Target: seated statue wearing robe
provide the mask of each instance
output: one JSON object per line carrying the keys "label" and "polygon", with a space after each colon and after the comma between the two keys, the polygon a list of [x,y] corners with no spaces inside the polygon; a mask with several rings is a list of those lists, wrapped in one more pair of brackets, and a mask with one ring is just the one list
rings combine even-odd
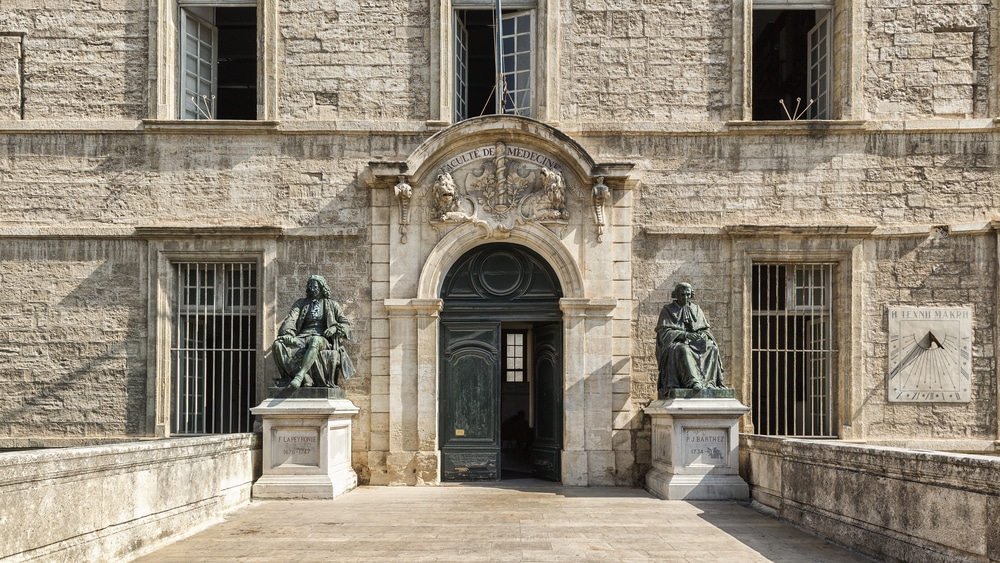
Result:
{"label": "seated statue wearing robe", "polygon": [[718,347],[710,331],[710,326],[701,308],[692,302],[694,292],[690,284],[677,284],[672,294],[674,301],[662,307],[656,327],[656,354],[659,371],[657,390],[662,397],[671,388],[687,388],[697,390],[708,388],[723,388],[722,377],[723,371]]}

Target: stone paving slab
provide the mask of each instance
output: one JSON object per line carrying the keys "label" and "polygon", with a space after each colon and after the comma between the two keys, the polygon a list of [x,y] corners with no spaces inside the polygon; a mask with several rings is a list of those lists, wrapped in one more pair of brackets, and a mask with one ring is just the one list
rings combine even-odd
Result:
{"label": "stone paving slab", "polygon": [[575,560],[637,562],[644,561],[709,562],[854,562],[871,560],[810,535],[737,502],[715,501],[662,501],[639,489],[604,487],[565,487],[528,480],[486,485],[447,485],[435,487],[361,487],[332,501],[256,501],[228,515],[224,522],[136,560],[142,562],[239,561],[243,562],[286,561],[301,563],[320,561],[558,561]]}

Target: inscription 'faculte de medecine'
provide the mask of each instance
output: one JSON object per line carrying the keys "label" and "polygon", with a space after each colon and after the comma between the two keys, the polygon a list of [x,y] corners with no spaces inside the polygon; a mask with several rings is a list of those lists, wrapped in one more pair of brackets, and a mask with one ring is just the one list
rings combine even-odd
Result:
{"label": "inscription 'faculte de medecine'", "polygon": [[[450,173],[462,166],[478,160],[493,158],[496,156],[496,146],[484,146],[455,155],[441,166],[441,171]],[[525,148],[507,146],[504,156],[533,162],[543,167],[560,171],[562,167],[560,163],[545,155]]]}

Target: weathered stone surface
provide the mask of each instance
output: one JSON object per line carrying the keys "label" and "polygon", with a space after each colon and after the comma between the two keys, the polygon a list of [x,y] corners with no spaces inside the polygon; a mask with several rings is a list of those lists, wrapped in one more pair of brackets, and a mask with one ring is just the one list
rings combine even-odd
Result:
{"label": "weathered stone surface", "polygon": [[741,444],[749,453],[749,467],[743,470],[753,488],[755,500],[776,510],[780,516],[876,558],[912,561],[938,561],[945,557],[960,560],[990,559],[995,556],[995,502],[999,492],[1000,457],[908,450],[829,442],[752,437]]}
{"label": "weathered stone surface", "polygon": [[352,467],[352,419],[358,412],[358,408],[343,396],[339,389],[323,388],[304,388],[294,390],[306,392],[285,397],[287,388],[271,388],[279,393],[270,396],[250,411],[263,419],[263,474],[253,485],[252,493],[255,498],[286,499],[300,498],[332,499],[357,487],[358,478]]}
{"label": "weathered stone surface", "polygon": [[[837,409],[840,437],[874,440],[997,440],[996,328],[997,238],[992,222],[1000,199],[1000,147],[993,121],[996,84],[990,3],[928,0],[837,5],[834,49],[836,122],[746,124],[743,43],[748,24],[732,3],[626,2],[619,0],[577,0],[562,3],[535,31],[547,43],[545,117],[555,128],[545,134],[527,121],[493,130],[564,155],[580,150],[580,162],[635,164],[609,192],[605,241],[595,242],[591,172],[579,165],[567,194],[571,221],[561,230],[545,226],[516,242],[543,247],[568,280],[579,272],[578,302],[567,300],[566,396],[565,483],[639,482],[649,465],[649,429],[637,412],[656,396],[652,324],[676,281],[693,282],[725,355],[726,381],[746,403],[743,348],[744,240],[760,240],[761,254],[787,261],[846,252],[852,290],[837,310],[854,314],[851,326],[838,326]],[[313,271],[326,275],[361,337],[348,347],[360,373],[343,387],[361,411],[355,420],[353,463],[362,483],[433,482],[436,477],[436,318],[425,301],[437,298],[436,287],[417,295],[422,274],[431,279],[454,257],[430,252],[443,242],[456,254],[481,241],[482,232],[453,225],[429,226],[428,184],[414,179],[409,243],[400,243],[400,208],[391,187],[373,179],[371,162],[404,163],[397,173],[430,175],[472,137],[435,135],[451,119],[432,108],[448,87],[450,37],[434,35],[442,16],[423,2],[285,0],[274,4],[277,47],[275,124],[141,122],[159,102],[159,52],[177,48],[174,36],[157,39],[161,15],[149,0],[50,2],[8,0],[0,33],[0,376],[9,396],[0,401],[0,445],[147,435],[155,402],[154,282],[148,279],[148,244],[134,235],[136,227],[276,227],[275,258],[264,268],[282,272],[264,299],[268,308],[286,309]],[[887,306],[966,306],[974,308],[972,401],[966,405],[889,404],[885,396]],[[739,235],[725,229],[734,225],[790,227],[779,235]],[[872,227],[845,250],[843,226]],[[389,301],[407,301],[390,312]]]}
{"label": "weathered stone surface", "polygon": [[9,239],[0,241],[0,367],[5,394],[0,401],[0,446],[24,446],[24,438],[49,437],[68,441],[143,434],[146,403],[146,301],[137,266],[143,245],[129,240],[47,240]]}
{"label": "weathered stone surface", "polygon": [[[739,474],[739,418],[750,410],[731,397],[685,397],[670,397],[652,402],[642,410],[652,421],[652,468],[646,473],[645,488],[660,498],[670,500],[720,500],[743,499],[750,497],[749,487]],[[687,396],[687,389],[671,389]],[[707,389],[703,391],[728,391],[716,389]]]}
{"label": "weathered stone surface", "polygon": [[0,554],[26,559],[38,558],[51,561],[122,560],[155,548],[179,536],[188,535],[250,500],[250,485],[260,473],[260,438],[249,434],[201,437],[79,448],[0,453],[0,500],[5,508],[2,518],[4,534],[0,534]]}

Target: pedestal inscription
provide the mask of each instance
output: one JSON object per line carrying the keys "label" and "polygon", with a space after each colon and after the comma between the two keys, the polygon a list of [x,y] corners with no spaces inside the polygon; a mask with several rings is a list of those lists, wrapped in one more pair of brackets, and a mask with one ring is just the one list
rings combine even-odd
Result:
{"label": "pedestal inscription", "polygon": [[683,431],[684,439],[684,465],[688,466],[693,465],[722,466],[728,465],[730,448],[727,429],[712,429],[692,428],[684,427]]}
{"label": "pedestal inscription", "polygon": [[290,428],[286,427],[271,428],[273,436],[271,442],[272,450],[271,454],[275,466],[300,466],[319,467],[320,463],[319,456],[319,431],[315,429]]}

